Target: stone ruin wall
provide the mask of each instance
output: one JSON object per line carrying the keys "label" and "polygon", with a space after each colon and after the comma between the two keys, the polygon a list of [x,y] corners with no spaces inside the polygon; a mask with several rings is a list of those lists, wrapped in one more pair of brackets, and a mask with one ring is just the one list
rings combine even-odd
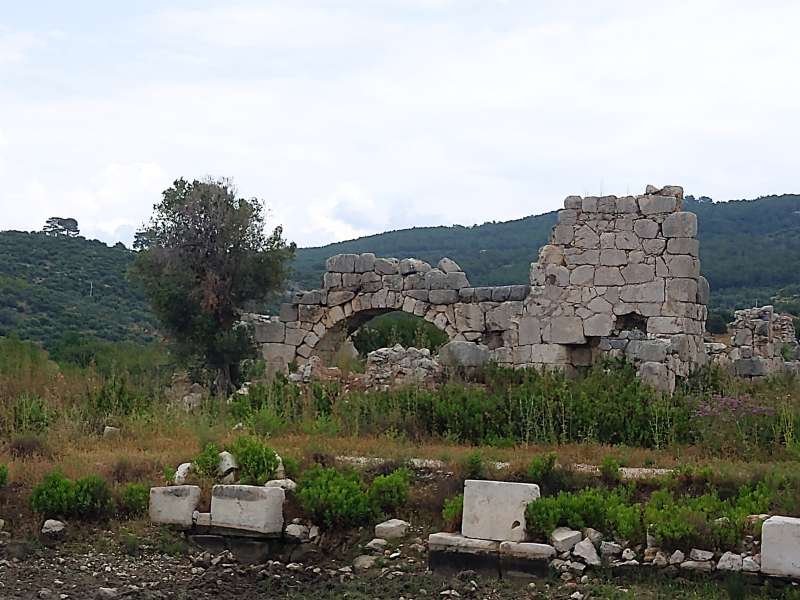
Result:
{"label": "stone ruin wall", "polygon": [[734,320],[729,326],[730,336],[730,345],[715,343],[706,344],[709,355],[713,362],[741,377],[762,377],[770,374],[784,372],[800,373],[800,348],[798,344],[792,316],[775,313],[772,305],[734,311]]}
{"label": "stone ruin wall", "polygon": [[416,259],[377,258],[372,254],[342,254],[328,259],[321,289],[296,293],[290,302],[282,305],[279,317],[255,319],[255,336],[268,363],[284,369],[291,361],[303,365],[311,356],[328,353],[333,339],[343,339],[376,314],[400,310],[420,316],[446,332],[451,340],[482,343],[497,363],[517,367],[549,367],[571,370],[589,365],[600,356],[622,357],[634,363],[644,379],[662,390],[674,390],[675,380],[706,361],[703,337],[709,290],[707,281],[700,276],[696,214],[682,211],[683,188],[672,186],[659,189],[650,186],[641,196],[567,197],[548,244],[541,248],[538,261],[531,264],[530,285],[471,287],[466,275],[454,261],[443,258],[436,267]]}

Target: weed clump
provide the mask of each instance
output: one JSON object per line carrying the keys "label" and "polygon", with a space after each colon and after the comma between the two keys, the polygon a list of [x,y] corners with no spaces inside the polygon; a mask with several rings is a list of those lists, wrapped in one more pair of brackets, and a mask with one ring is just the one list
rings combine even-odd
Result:
{"label": "weed clump", "polygon": [[411,476],[411,471],[405,468],[400,468],[387,475],[378,475],[372,482],[369,488],[369,499],[376,513],[389,513],[405,505],[408,499]]}
{"label": "weed clump", "polygon": [[149,505],[149,486],[139,483],[129,483],[123,488],[119,498],[119,507],[122,514],[129,517],[137,517],[146,513]]}
{"label": "weed clump", "polygon": [[463,512],[463,504],[464,498],[462,493],[451,498],[445,499],[442,511],[442,518],[444,522],[444,528],[448,531],[460,531]]}
{"label": "weed clump", "polygon": [[0,488],[4,487],[8,481],[9,471],[8,466],[4,464],[0,464]]}
{"label": "weed clump", "polygon": [[348,527],[358,525],[368,521],[373,514],[373,508],[364,486],[357,474],[351,471],[346,473],[316,465],[304,473],[298,488],[298,498],[303,509],[313,520],[329,528],[336,527]]}
{"label": "weed clump", "polygon": [[236,459],[239,469],[240,483],[247,485],[262,485],[273,477],[279,465],[278,455],[274,450],[253,436],[239,436],[230,447],[230,451]]}
{"label": "weed clump", "polygon": [[42,482],[33,488],[30,498],[30,505],[34,512],[45,517],[68,516],[72,514],[74,506],[74,483],[59,472],[54,472],[45,476]]}
{"label": "weed clump", "polygon": [[212,479],[216,476],[219,464],[219,457],[220,449],[215,443],[208,443],[193,461],[193,469],[200,477]]}
{"label": "weed clump", "polygon": [[115,506],[110,487],[106,481],[97,475],[90,475],[75,482],[71,515],[86,519],[96,519],[106,517],[114,511]]}

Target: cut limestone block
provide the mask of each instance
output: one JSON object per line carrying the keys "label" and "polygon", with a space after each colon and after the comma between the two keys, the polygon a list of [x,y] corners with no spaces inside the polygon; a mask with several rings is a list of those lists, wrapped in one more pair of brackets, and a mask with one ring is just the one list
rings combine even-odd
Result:
{"label": "cut limestone block", "polygon": [[763,523],[761,533],[762,540],[761,549],[761,572],[771,575],[786,577],[800,578],[800,518],[796,518],[781,516],[772,516]]}
{"label": "cut limestone block", "polygon": [[552,532],[550,539],[557,552],[571,551],[576,544],[582,540],[583,536],[581,532],[564,527],[559,527]]}
{"label": "cut limestone block", "polygon": [[536,543],[507,542],[500,543],[500,569],[503,577],[527,577],[544,575],[548,573],[550,559],[554,558],[556,554],[555,550],[551,545]]}
{"label": "cut limestone block", "polygon": [[443,532],[431,534],[428,539],[428,556],[429,568],[433,571],[460,572],[466,570],[472,570],[493,576],[500,576],[499,543],[497,541],[467,538],[458,534]]}
{"label": "cut limestone block", "polygon": [[151,487],[149,501],[149,515],[152,522],[163,524],[190,528],[193,523],[193,516],[200,498],[201,489],[197,486],[182,485],[180,486],[158,487]]}
{"label": "cut limestone block", "polygon": [[462,526],[462,533],[465,537],[501,541],[526,541],[525,509],[529,503],[538,499],[540,495],[539,486],[535,484],[513,483],[497,481],[465,480]]}
{"label": "cut limestone block", "polygon": [[281,534],[283,530],[283,505],[285,498],[285,491],[279,487],[269,487],[238,485],[216,485],[212,488],[211,509],[211,517],[213,526],[249,531],[265,534]]}

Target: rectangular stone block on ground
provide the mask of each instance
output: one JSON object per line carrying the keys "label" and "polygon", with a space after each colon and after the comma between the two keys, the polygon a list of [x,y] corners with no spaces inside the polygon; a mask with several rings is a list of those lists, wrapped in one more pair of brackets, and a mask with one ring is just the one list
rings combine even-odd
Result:
{"label": "rectangular stone block on ground", "polygon": [[763,522],[761,534],[762,538],[761,547],[761,571],[769,575],[796,578],[800,578],[800,518],[780,516],[773,516]]}
{"label": "rectangular stone block on ground", "polygon": [[250,531],[259,533],[281,535],[283,528],[283,505],[285,498],[284,490],[278,487],[268,487],[237,485],[216,485],[212,488],[211,509],[212,526]]}
{"label": "rectangular stone block on ground", "polygon": [[466,570],[471,570],[493,576],[500,576],[499,543],[495,541],[467,538],[459,534],[443,532],[431,534],[428,539],[428,557],[429,567],[432,571],[459,572]]}
{"label": "rectangular stone block on ground", "polygon": [[180,486],[154,487],[150,489],[149,506],[149,518],[155,523],[190,528],[193,523],[193,516],[200,498],[201,489],[197,486],[184,485]]}
{"label": "rectangular stone block on ground", "polygon": [[542,576],[548,573],[550,559],[555,558],[556,552],[552,545],[537,543],[501,542],[499,548],[501,573],[503,577],[520,577],[525,578],[533,576]]}
{"label": "rectangular stone block on ground", "polygon": [[525,541],[527,536],[525,525],[525,511],[527,504],[539,498],[540,492],[538,485],[534,484],[502,482],[498,481],[466,480],[464,488],[464,502],[462,524],[462,533],[465,537],[489,540],[506,541]]}

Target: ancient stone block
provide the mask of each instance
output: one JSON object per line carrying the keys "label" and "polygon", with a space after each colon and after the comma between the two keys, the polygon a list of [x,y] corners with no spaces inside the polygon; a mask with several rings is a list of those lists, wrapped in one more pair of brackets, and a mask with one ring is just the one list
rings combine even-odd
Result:
{"label": "ancient stone block", "polygon": [[605,314],[599,313],[587,318],[583,323],[584,335],[592,337],[600,337],[610,335],[614,327],[615,319],[611,314]]}
{"label": "ancient stone block", "polygon": [[676,238],[671,238],[667,241],[666,248],[667,252],[671,254],[684,254],[696,257],[699,255],[699,240],[692,238],[674,237]]}
{"label": "ancient stone block", "polygon": [[325,272],[323,275],[323,287],[327,289],[341,287],[342,283],[342,274],[337,272]]}
{"label": "ancient stone block", "polygon": [[183,485],[164,487],[154,487],[150,489],[149,502],[149,519],[155,523],[167,525],[174,525],[189,529],[192,525],[192,516],[200,499],[200,490],[199,486]]}
{"label": "ancient stone block", "polygon": [[509,286],[496,286],[492,288],[492,293],[491,300],[495,302],[504,302],[509,300],[510,295],[511,291]]}
{"label": "ancient stone block", "polygon": [[561,344],[581,344],[586,342],[583,329],[583,320],[579,317],[565,317],[553,317],[550,321],[549,325],[545,326],[544,331],[543,340],[550,343]]}
{"label": "ancient stone block", "polygon": [[621,268],[621,274],[626,284],[636,284],[649,282],[653,281],[655,274],[655,269],[654,265],[644,264],[630,264]]}
{"label": "ancient stone block", "polygon": [[335,306],[343,304],[347,302],[355,297],[355,293],[349,290],[343,290],[339,291],[334,291],[328,292],[327,298],[327,302],[329,306]]}
{"label": "ancient stone block", "polygon": [[441,271],[437,269],[432,269],[425,273],[425,287],[430,290],[439,289],[445,289],[449,287],[447,284],[446,275]]}
{"label": "ancient stone block", "polygon": [[591,265],[598,265],[600,262],[600,250],[586,250],[584,251],[579,251],[570,253],[563,255],[568,265],[582,265],[586,264]]}
{"label": "ancient stone block", "polygon": [[279,343],[268,343],[261,345],[261,352],[264,359],[267,363],[278,365],[287,365],[295,359],[295,346]]}
{"label": "ancient stone block", "polygon": [[290,328],[286,330],[285,340],[285,344],[291,346],[297,346],[301,345],[308,331],[298,328]]}
{"label": "ancient stone block", "polygon": [[501,541],[525,541],[527,535],[525,527],[525,509],[529,503],[538,499],[540,495],[539,486],[535,484],[513,483],[497,481],[467,480],[464,485],[464,497],[462,527],[462,533],[465,537]]}
{"label": "ancient stone block", "polygon": [[211,502],[211,519],[214,526],[222,527],[265,534],[283,534],[283,505],[285,498],[284,490],[278,487],[271,487],[240,485],[216,485],[212,487]]}
{"label": "ancient stone block", "polygon": [[485,327],[484,313],[478,304],[457,304],[454,313],[456,327],[460,331],[483,331]]}
{"label": "ancient stone block", "polygon": [[610,267],[602,266],[596,268],[594,276],[594,285],[599,286],[612,286],[623,285],[625,282],[619,267]]}
{"label": "ancient stone block", "polygon": [[535,317],[525,317],[520,320],[519,327],[519,345],[528,345],[541,343],[541,323],[539,319]]}
{"label": "ancient stone block", "polygon": [[409,259],[404,259],[399,262],[399,272],[403,275],[407,275],[417,273],[426,273],[431,270],[431,266],[427,262],[413,258],[407,258]]}
{"label": "ancient stone block", "polygon": [[627,358],[632,361],[639,362],[662,362],[666,361],[667,351],[670,347],[670,342],[666,340],[654,339],[646,340],[631,340],[627,345],[625,351]]}
{"label": "ancient stone block", "polygon": [[469,283],[466,274],[462,272],[451,272],[445,274],[445,286],[446,288],[458,290],[469,286]]}
{"label": "ancient stone block", "polygon": [[675,212],[666,217],[662,224],[662,232],[665,238],[694,238],[697,234],[697,214],[690,212]]}
{"label": "ancient stone block", "polygon": [[331,257],[326,260],[326,271],[342,273],[350,273],[354,272],[355,266],[355,262],[359,255],[351,254],[339,254]]}
{"label": "ancient stone block", "polygon": [[439,360],[445,366],[453,368],[466,367],[478,367],[487,363],[490,358],[489,350],[487,346],[465,341],[451,341],[444,345],[439,352]]}
{"label": "ancient stone block", "polygon": [[398,262],[396,259],[382,258],[375,258],[374,268],[375,272],[382,275],[393,275],[399,273]]}
{"label": "ancient stone block", "polygon": [[668,279],[666,285],[666,297],[667,301],[684,302],[693,302],[696,300],[698,291],[697,281],[694,279],[682,278]]}
{"label": "ancient stone block", "polygon": [[785,577],[800,578],[800,519],[786,516],[774,516],[764,521],[761,530],[761,572],[771,575]]}
{"label": "ancient stone block", "polygon": [[659,226],[656,221],[649,219],[637,219],[634,223],[634,231],[638,237],[647,239],[648,238],[655,238],[658,234],[659,230]]}
{"label": "ancient stone block", "polygon": [[644,251],[647,255],[659,255],[663,253],[667,245],[667,241],[662,238],[656,238],[654,239],[646,239],[642,241],[642,247]]}
{"label": "ancient stone block", "polygon": [[655,281],[647,283],[626,285],[620,289],[620,298],[623,302],[632,303],[646,302],[647,303],[659,303],[664,301],[665,296],[664,281],[660,279],[656,279]]}
{"label": "ancient stone block", "polygon": [[565,198],[564,203],[564,209],[582,209],[582,198],[579,196],[572,195]]}
{"label": "ancient stone block", "polygon": [[574,232],[574,238],[573,245],[578,248],[585,249],[598,249],[600,246],[600,239],[597,233],[593,229],[586,225],[583,225]]}
{"label": "ancient stone block", "polygon": [[669,196],[664,196],[646,195],[638,198],[640,213],[647,215],[670,213],[675,211],[677,207],[676,198]]}
{"label": "ancient stone block", "polygon": [[569,352],[566,346],[555,344],[546,343],[544,344],[535,344],[531,346],[531,362],[535,364],[556,365],[563,365],[569,363]]}
{"label": "ancient stone block", "polygon": [[560,223],[554,227],[552,237],[553,244],[566,245],[572,242],[574,238],[575,231],[572,224],[564,224]]}
{"label": "ancient stone block", "polygon": [[374,270],[376,258],[374,253],[362,253],[355,258],[354,271],[357,273],[365,273]]}
{"label": "ancient stone block", "polygon": [[530,286],[526,285],[510,285],[509,288],[509,295],[508,299],[512,301],[519,301],[524,300],[527,296],[530,290]]}
{"label": "ancient stone block", "polygon": [[482,554],[497,553],[499,549],[499,542],[490,540],[469,538],[455,533],[442,532],[438,533],[430,534],[428,538],[428,549],[432,552],[450,552]]}
{"label": "ancient stone block", "polygon": [[647,322],[647,332],[657,335],[665,335],[683,333],[685,332],[686,326],[685,328],[686,319],[678,317],[650,317]]}
{"label": "ancient stone block", "polygon": [[254,323],[254,337],[256,342],[261,343],[282,343],[284,340],[286,327],[284,323],[279,321],[272,321],[266,322],[260,321]]}
{"label": "ancient stone block", "polygon": [[600,261],[600,265],[607,266],[619,266],[627,264],[627,257],[625,252],[621,250],[609,249],[607,250],[601,250],[599,259]]}
{"label": "ancient stone block", "polygon": [[459,297],[458,290],[452,289],[432,289],[429,293],[429,301],[433,304],[453,304],[459,301]]}
{"label": "ancient stone block", "polygon": [[594,282],[595,272],[595,267],[588,265],[582,265],[573,269],[570,273],[569,283],[573,285],[583,286],[586,285],[590,285]]}
{"label": "ancient stone block", "polygon": [[667,255],[663,258],[669,271],[669,276],[681,278],[696,278],[699,274],[699,260],[691,256],[683,255]]}
{"label": "ancient stone block", "polygon": [[697,280],[698,290],[696,299],[697,303],[703,305],[707,305],[709,300],[710,294],[710,286],[708,281],[705,277],[701,276]]}
{"label": "ancient stone block", "polygon": [[674,392],[675,382],[675,378],[674,374],[670,372],[664,364],[656,362],[645,362],[639,368],[639,375],[642,381],[657,390],[669,393]]}
{"label": "ancient stone block", "polygon": [[500,331],[512,328],[512,317],[520,316],[522,311],[521,303],[517,302],[507,301],[486,312],[486,329],[492,331]]}
{"label": "ancient stone block", "polygon": [[596,197],[586,197],[582,199],[581,210],[586,213],[594,213],[598,210]]}
{"label": "ancient stone block", "polygon": [[622,250],[636,250],[642,247],[639,237],[633,231],[624,231],[613,234],[615,247]]}

